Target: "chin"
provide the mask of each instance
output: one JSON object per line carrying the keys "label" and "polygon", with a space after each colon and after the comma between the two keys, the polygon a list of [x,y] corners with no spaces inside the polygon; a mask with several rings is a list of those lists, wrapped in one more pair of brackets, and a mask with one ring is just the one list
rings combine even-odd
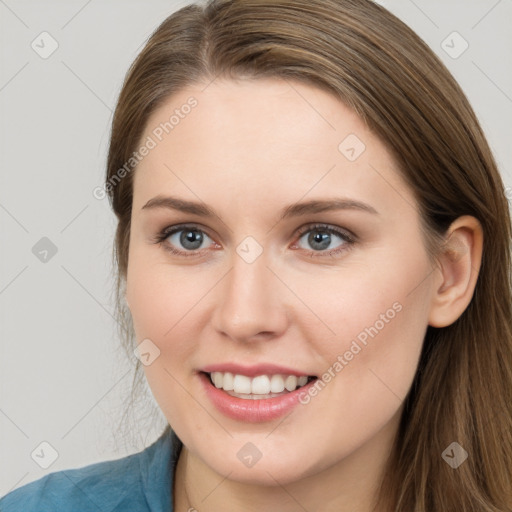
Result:
{"label": "chin", "polygon": [[[317,472],[313,466],[307,453],[297,453],[291,457],[284,457],[281,451],[276,448],[269,450],[267,454],[261,453],[259,460],[255,447],[244,445],[246,449],[238,447],[238,442],[236,449],[226,448],[218,453],[207,452],[202,458],[203,462],[219,475],[225,476],[230,480],[245,484],[267,486],[286,485],[300,480]],[[226,453],[234,453],[229,458]],[[316,468],[320,471],[324,468]],[[251,460],[251,449],[253,454]]]}

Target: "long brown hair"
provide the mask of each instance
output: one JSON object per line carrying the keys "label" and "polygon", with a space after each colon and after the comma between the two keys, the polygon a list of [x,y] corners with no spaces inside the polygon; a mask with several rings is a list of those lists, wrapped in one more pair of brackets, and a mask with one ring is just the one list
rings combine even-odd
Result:
{"label": "long brown hair", "polygon": [[[399,430],[378,496],[378,511],[423,512],[512,511],[512,358],[511,225],[509,207],[497,166],[471,106],[453,77],[431,50],[409,27],[383,8],[368,0],[212,0],[204,6],[192,5],[175,12],[158,27],[132,65],[125,80],[114,115],[105,185],[118,222],[115,244],[115,260],[118,270],[118,310],[127,346],[133,350],[133,333],[122,301],[127,267],[133,180],[133,172],[123,173],[122,179],[113,181],[136,149],[151,113],[175,92],[195,82],[205,83],[218,77],[275,77],[306,82],[329,91],[353,109],[393,153],[399,168],[416,196],[428,239],[438,240],[457,217],[470,214],[480,220],[484,233],[483,259],[474,295],[468,307],[456,322],[445,328],[428,327],[416,376],[406,400]],[[469,453],[468,459],[455,470],[443,460],[442,452],[455,441]]]}

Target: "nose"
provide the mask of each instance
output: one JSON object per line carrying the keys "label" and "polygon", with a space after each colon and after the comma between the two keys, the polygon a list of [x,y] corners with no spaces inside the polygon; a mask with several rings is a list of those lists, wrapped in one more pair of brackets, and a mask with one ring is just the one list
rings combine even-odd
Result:
{"label": "nose", "polygon": [[287,328],[288,320],[284,298],[285,291],[283,284],[270,269],[264,253],[250,264],[236,254],[233,258],[233,264],[231,268],[216,288],[215,300],[216,304],[211,320],[214,327],[221,335],[233,340],[242,342],[270,340],[280,336]]}

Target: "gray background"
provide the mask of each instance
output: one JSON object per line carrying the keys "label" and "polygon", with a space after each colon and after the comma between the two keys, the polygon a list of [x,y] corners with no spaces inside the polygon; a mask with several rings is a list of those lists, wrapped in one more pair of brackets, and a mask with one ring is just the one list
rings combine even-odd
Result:
{"label": "gray background", "polygon": [[[113,318],[111,250],[115,224],[106,199],[96,200],[91,191],[102,184],[112,111],[127,68],[148,36],[168,14],[189,2],[163,1],[28,1],[0,0],[1,49],[0,96],[1,121],[0,230],[0,495],[56,470],[82,466],[135,452],[151,443],[166,423],[160,412],[147,416],[155,404],[146,386],[146,410],[136,414],[131,440],[115,434],[131,387],[133,364],[120,350]],[[382,3],[419,33],[448,66],[469,97],[497,158],[510,197],[512,197],[512,41],[509,24],[512,19],[512,0],[445,1],[409,0],[386,0]],[[40,57],[54,44],[45,31],[59,44],[57,50],[47,58]],[[459,57],[466,40],[470,47]],[[449,36],[455,30],[463,37]]]}

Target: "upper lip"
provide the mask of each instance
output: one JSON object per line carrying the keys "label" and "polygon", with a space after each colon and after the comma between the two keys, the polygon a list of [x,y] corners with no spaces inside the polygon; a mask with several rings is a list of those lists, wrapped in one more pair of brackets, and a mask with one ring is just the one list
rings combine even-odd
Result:
{"label": "upper lip", "polygon": [[218,372],[229,372],[235,374],[244,375],[250,377],[254,377],[262,375],[273,375],[277,374],[286,375],[294,375],[298,377],[303,376],[314,376],[313,374],[290,368],[270,363],[262,363],[245,366],[230,362],[213,364],[201,368],[199,371],[207,373]]}

